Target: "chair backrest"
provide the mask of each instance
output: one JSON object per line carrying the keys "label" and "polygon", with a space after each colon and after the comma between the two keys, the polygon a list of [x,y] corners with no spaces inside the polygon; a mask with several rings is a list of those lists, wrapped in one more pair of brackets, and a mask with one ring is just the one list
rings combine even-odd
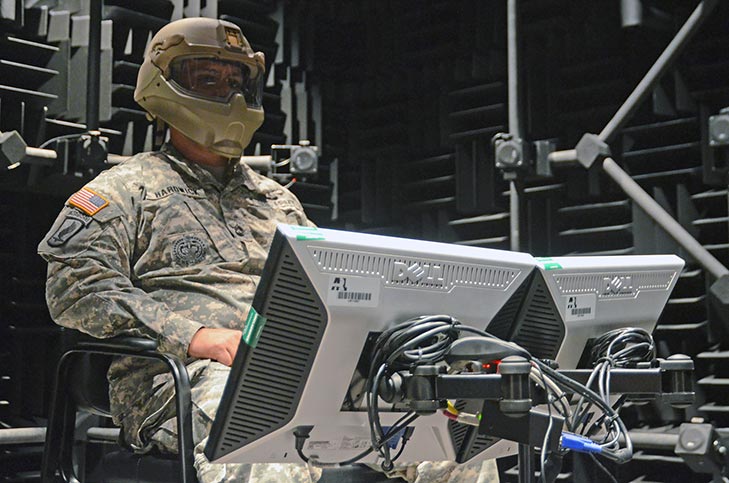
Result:
{"label": "chair backrest", "polygon": [[107,372],[114,356],[99,354],[77,353],[69,370],[68,385],[68,390],[74,399],[78,408],[103,417],[110,417],[109,387],[107,377]]}

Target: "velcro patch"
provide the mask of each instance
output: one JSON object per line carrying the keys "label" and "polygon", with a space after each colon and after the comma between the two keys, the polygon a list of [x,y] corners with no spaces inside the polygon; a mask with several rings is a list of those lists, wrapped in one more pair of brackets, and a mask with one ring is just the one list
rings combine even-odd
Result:
{"label": "velcro patch", "polygon": [[92,219],[91,217],[74,210],[68,213],[59,227],[47,240],[48,245],[54,247],[58,247],[64,244],[75,235],[83,228],[89,225]]}
{"label": "velcro patch", "polygon": [[110,203],[105,198],[89,189],[84,187],[73,195],[69,200],[69,204],[81,210],[88,215],[92,216],[100,211]]}

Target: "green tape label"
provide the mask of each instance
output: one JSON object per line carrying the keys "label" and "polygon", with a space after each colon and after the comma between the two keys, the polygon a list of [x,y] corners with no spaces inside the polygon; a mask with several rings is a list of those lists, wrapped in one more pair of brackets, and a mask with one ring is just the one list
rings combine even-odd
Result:
{"label": "green tape label", "polygon": [[548,271],[553,270],[561,270],[563,267],[557,262],[553,261],[553,259],[548,257],[542,257],[540,258],[535,258],[537,262],[541,263],[544,269]]}
{"label": "green tape label", "polygon": [[316,227],[289,225],[292,230],[296,233],[296,239],[308,241],[313,240],[324,240],[325,238],[322,232]]}
{"label": "green tape label", "polygon": [[325,239],[323,235],[297,235],[297,240],[323,240]]}
{"label": "green tape label", "polygon": [[255,309],[251,307],[248,314],[242,336],[243,341],[251,347],[255,349],[266,321],[266,318],[257,313]]}

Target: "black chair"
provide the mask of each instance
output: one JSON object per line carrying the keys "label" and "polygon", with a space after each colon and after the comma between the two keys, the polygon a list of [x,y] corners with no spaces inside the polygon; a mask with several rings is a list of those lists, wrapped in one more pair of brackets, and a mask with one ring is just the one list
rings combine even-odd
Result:
{"label": "black chair", "polygon": [[157,341],[142,338],[120,337],[111,339],[82,341],[63,355],[59,362],[44,450],[41,474],[43,483],[53,483],[57,481],[76,483],[82,479],[76,472],[77,465],[74,456],[76,421],[77,410],[83,410],[99,416],[110,417],[106,372],[113,356],[129,356],[160,360],[166,363],[172,374],[175,383],[179,455],[137,455],[125,449],[105,454],[99,466],[98,483],[140,483],[144,482],[167,483],[197,483],[193,463],[193,452],[190,384],[186,368],[179,358],[157,351]]}
{"label": "black chair", "polygon": [[[88,481],[95,483],[196,483],[197,479],[193,464],[193,452],[190,384],[185,366],[177,357],[157,352],[157,342],[148,339],[129,337],[120,337],[109,339],[92,339],[79,342],[62,356],[59,363],[43,457],[41,474],[43,483],[77,483],[85,479],[76,473],[79,464],[74,455],[77,409],[106,418],[110,417],[106,372],[114,356],[129,356],[155,359],[164,361],[172,373],[176,389],[176,408],[178,416],[178,446],[181,450],[179,455],[137,454],[123,448],[104,454]],[[354,465],[336,468],[325,468],[319,483],[390,483],[405,482],[400,478],[392,479],[363,465]],[[104,430],[90,429],[89,434],[99,434]],[[113,436],[119,432],[112,431]]]}

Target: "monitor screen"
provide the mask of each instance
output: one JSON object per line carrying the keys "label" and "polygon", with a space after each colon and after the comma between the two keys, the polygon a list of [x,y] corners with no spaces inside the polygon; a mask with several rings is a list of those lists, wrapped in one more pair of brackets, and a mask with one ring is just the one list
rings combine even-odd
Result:
{"label": "monitor screen", "polygon": [[[303,451],[323,461],[343,461],[360,453],[370,445],[369,424],[363,402],[364,384],[372,342],[381,332],[401,322],[422,315],[445,314],[504,339],[514,341],[538,357],[556,359],[563,368],[575,368],[589,340],[613,328],[629,326],[652,330],[684,265],[681,259],[673,255],[533,258],[530,254],[308,227],[278,225],[270,252],[205,451],[207,458],[216,463],[301,462],[295,447],[294,429],[301,426],[312,427]],[[516,443],[482,435],[439,414],[417,418],[411,425],[413,435],[398,461],[453,460],[461,462],[502,456],[516,452]],[[382,402],[379,407],[382,425],[392,425],[407,409]],[[474,401],[455,401],[460,410]],[[361,461],[376,462],[375,452]]]}

